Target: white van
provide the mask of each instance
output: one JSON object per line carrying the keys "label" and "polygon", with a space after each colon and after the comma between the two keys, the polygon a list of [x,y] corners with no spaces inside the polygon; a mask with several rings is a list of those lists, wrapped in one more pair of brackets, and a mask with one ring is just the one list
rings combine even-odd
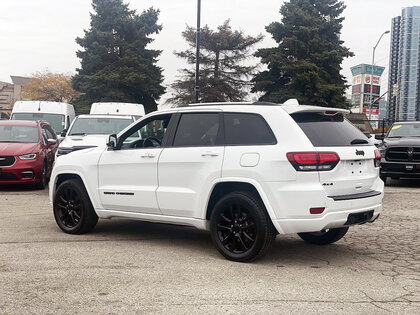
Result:
{"label": "white van", "polygon": [[68,129],[75,117],[75,113],[73,105],[61,102],[37,101],[17,101],[13,106],[11,118],[13,120],[31,120],[29,121],[42,120],[47,121],[53,128],[57,134],[61,134],[63,130]]}
{"label": "white van", "polygon": [[144,106],[142,104],[132,103],[125,103],[103,102],[92,103],[91,107],[90,114],[103,114],[122,115],[126,115],[135,116],[136,120],[144,116],[145,114]]}

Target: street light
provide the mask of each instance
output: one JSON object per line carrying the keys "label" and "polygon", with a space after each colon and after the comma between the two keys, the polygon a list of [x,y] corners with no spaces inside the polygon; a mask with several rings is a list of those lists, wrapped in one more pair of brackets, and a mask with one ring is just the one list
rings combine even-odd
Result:
{"label": "street light", "polygon": [[373,103],[373,83],[374,65],[375,51],[380,41],[384,35],[390,33],[390,31],[388,30],[383,33],[382,34],[376,44],[373,48],[372,64],[371,79],[370,90],[370,94],[369,113],[369,120],[371,120],[371,115]]}

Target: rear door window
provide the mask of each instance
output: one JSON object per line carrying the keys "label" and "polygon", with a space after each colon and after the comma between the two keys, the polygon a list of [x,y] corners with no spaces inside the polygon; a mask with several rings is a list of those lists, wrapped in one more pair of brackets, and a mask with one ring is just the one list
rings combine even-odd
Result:
{"label": "rear door window", "polygon": [[225,142],[226,145],[261,145],[276,144],[276,140],[274,135],[264,118],[257,114],[243,113],[224,113]]}
{"label": "rear door window", "polygon": [[220,122],[219,113],[188,113],[181,116],[175,136],[173,146],[217,146],[220,142]]}
{"label": "rear door window", "polygon": [[322,113],[305,112],[301,113],[295,113],[290,115],[297,123],[315,147],[340,146],[363,145],[369,145],[367,137],[358,129],[340,114],[330,115],[326,115]]}

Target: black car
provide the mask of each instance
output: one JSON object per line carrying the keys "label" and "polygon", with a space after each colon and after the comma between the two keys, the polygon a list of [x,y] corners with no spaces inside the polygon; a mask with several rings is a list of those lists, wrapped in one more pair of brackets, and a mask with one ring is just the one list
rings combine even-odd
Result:
{"label": "black car", "polygon": [[382,155],[380,174],[382,180],[386,183],[387,178],[390,177],[393,179],[406,178],[420,178],[420,121],[414,121],[410,122],[398,122],[394,123],[384,138],[384,135],[378,135],[374,138],[382,140],[382,142],[379,146]]}

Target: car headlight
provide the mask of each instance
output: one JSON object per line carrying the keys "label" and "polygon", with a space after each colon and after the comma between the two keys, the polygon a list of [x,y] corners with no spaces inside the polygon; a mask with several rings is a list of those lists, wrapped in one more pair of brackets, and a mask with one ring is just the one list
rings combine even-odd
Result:
{"label": "car headlight", "polygon": [[35,153],[30,153],[32,154],[28,154],[17,156],[22,160],[32,160],[36,158],[37,154]]}

